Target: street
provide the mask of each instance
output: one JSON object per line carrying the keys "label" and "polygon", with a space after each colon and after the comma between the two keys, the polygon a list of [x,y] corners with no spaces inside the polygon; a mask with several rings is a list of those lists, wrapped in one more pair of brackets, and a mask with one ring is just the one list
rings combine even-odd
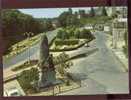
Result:
{"label": "street", "polygon": [[[3,58],[3,67],[4,69],[10,67],[19,63],[22,63],[28,60],[29,56],[28,58],[29,53],[28,55],[29,51],[27,48],[26,50],[21,53],[17,55],[15,55],[11,57],[7,58]],[[40,42],[34,45],[30,48],[30,58],[33,59],[38,59],[39,54],[38,53]],[[47,32],[46,34],[48,38],[48,39],[49,44],[52,40],[57,34],[58,29],[55,29],[57,30]]]}
{"label": "street", "polygon": [[[85,53],[97,48],[98,50],[91,54],[85,57],[73,60],[73,66],[68,70],[72,75],[73,77],[78,79],[81,80],[81,88],[75,89],[58,95],[78,95],[97,94],[107,94],[124,93],[128,93],[128,72],[124,72],[124,69],[122,64],[121,63],[112,52],[110,48],[108,48],[106,44],[107,38],[106,34],[102,32],[95,32],[94,34],[96,38],[95,40],[91,41],[89,45],[91,47],[86,47],[84,46],[78,49],[71,51],[69,51],[65,52],[71,56],[73,56],[81,53]],[[17,63],[28,60],[28,50],[27,50],[22,53],[18,55],[8,59],[4,59],[4,68],[8,68],[8,67],[16,64]],[[37,59],[38,57],[39,43],[30,48],[30,51],[31,59]],[[47,35],[50,42],[56,34],[57,29],[55,32],[51,32],[54,34],[49,34]]]}
{"label": "street", "polygon": [[[69,69],[69,71],[73,76],[75,78],[79,78],[81,81],[81,88],[77,89],[67,92],[58,95],[78,95],[97,94],[115,94],[115,93],[119,94],[124,93],[129,93],[126,91],[129,91],[128,84],[128,72],[124,72],[124,69],[121,63],[115,56],[112,52],[111,49],[106,46],[106,42],[107,38],[105,33],[99,32],[97,32],[93,35],[95,35],[96,39],[90,43],[90,47],[89,48],[85,47],[80,48],[78,51],[79,52],[84,52],[82,51],[87,49],[87,50],[92,48],[97,47],[99,50],[92,54],[84,58],[81,58],[73,61],[74,65]],[[81,48],[81,51],[80,50]]]}
{"label": "street", "polygon": [[119,94],[129,94],[129,43],[128,39],[129,35],[128,28],[128,9],[126,6],[110,7],[99,7],[94,6],[90,7],[71,7],[55,8],[23,9],[6,9],[2,10],[2,35],[5,40],[4,47],[1,48],[4,49],[2,58],[3,72],[3,92],[5,96],[55,96],[62,95],[60,96],[77,95],[96,95]]}

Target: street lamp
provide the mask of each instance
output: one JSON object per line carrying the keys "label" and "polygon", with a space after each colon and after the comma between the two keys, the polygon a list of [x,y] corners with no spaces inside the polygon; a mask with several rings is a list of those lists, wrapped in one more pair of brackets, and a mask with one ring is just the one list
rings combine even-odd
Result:
{"label": "street lamp", "polygon": [[[30,37],[34,35],[34,33],[30,32],[25,32],[24,35],[27,36],[28,42],[29,43],[30,41]],[[28,49],[28,63],[30,63],[30,44],[29,44]]]}

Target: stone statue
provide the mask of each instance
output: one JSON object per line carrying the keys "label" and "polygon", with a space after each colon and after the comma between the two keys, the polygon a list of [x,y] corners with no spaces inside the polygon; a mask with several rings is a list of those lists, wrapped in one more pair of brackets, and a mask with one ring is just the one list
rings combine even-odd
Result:
{"label": "stone statue", "polygon": [[55,74],[55,70],[53,62],[53,56],[49,54],[49,49],[48,40],[46,35],[43,35],[41,38],[40,51],[39,64],[38,65],[40,72],[39,80],[38,85],[38,87],[44,87],[49,86],[55,82],[56,81]]}

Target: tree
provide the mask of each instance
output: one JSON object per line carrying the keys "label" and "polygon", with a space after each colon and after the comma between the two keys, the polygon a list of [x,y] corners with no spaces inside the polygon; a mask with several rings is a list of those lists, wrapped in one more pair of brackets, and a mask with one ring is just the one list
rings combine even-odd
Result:
{"label": "tree", "polygon": [[75,29],[74,36],[75,34],[75,37],[79,39],[80,35],[80,30],[79,29]]}
{"label": "tree", "polygon": [[57,64],[58,62],[57,69],[59,73],[62,77],[67,77],[67,74],[66,69],[71,68],[69,67],[73,65],[74,64],[70,61],[66,61],[69,59],[69,55],[63,52],[64,53],[62,53],[58,56],[57,56],[56,60],[57,58]]}
{"label": "tree", "polygon": [[75,27],[71,26],[67,28],[67,33],[69,37],[74,37],[74,33]]}
{"label": "tree", "polygon": [[53,28],[53,27],[51,19],[46,19],[45,22],[46,30],[52,30]]}
{"label": "tree", "polygon": [[6,9],[4,10],[2,10],[2,27],[3,25],[2,30],[3,30],[4,36],[15,35],[21,35],[26,32],[31,32],[36,33],[40,32],[39,28],[40,26],[39,22],[34,18],[32,16],[25,14],[22,13],[18,10],[10,9],[12,10]]}
{"label": "tree", "polygon": [[72,14],[72,9],[70,8],[69,7],[68,11],[71,16]]}
{"label": "tree", "polygon": [[[35,34],[33,35],[35,35],[42,32],[42,28],[41,24],[38,20],[34,18],[30,15],[25,14],[20,12],[19,10],[9,9],[5,9],[1,11],[2,15],[1,13],[2,17],[1,15],[2,21],[2,28],[3,36],[6,41],[9,44],[5,45],[7,46],[6,49],[7,47],[7,51],[9,47],[14,44],[26,38],[28,38],[24,36],[25,31],[26,32],[31,32]],[[5,53],[7,52],[6,50]]]}
{"label": "tree", "polygon": [[62,77],[67,77],[67,73],[66,69],[67,69],[68,67],[69,69],[72,64],[72,62],[68,62],[70,61],[66,62],[63,62],[58,65],[57,69],[59,73]]}
{"label": "tree", "polygon": [[95,15],[95,11],[93,7],[91,7],[90,14],[88,14],[92,17],[96,16]]}
{"label": "tree", "polygon": [[62,34],[63,30],[61,28],[57,33],[57,37],[58,39],[62,39]]}
{"label": "tree", "polygon": [[60,24],[61,24],[62,27],[66,27],[67,25],[67,17],[71,14],[68,12],[63,12],[59,17],[58,19]]}
{"label": "tree", "polygon": [[93,39],[93,35],[92,35],[90,30],[86,29],[83,29],[80,34],[80,38]]}
{"label": "tree", "polygon": [[78,12],[76,11],[74,12],[75,16],[78,16]]}
{"label": "tree", "polygon": [[79,13],[81,17],[86,17],[86,15],[85,10],[79,10]]}
{"label": "tree", "polygon": [[68,34],[66,30],[67,29],[62,29],[58,31],[57,34],[57,38],[60,39],[64,40],[69,38]]}
{"label": "tree", "polygon": [[104,6],[102,9],[102,16],[107,16],[107,12]]}
{"label": "tree", "polygon": [[60,24],[61,24],[62,27],[73,26],[73,25],[78,26],[79,26],[80,22],[76,15],[77,14],[72,14],[72,9],[69,9],[69,11],[66,11],[61,14],[58,19]]}

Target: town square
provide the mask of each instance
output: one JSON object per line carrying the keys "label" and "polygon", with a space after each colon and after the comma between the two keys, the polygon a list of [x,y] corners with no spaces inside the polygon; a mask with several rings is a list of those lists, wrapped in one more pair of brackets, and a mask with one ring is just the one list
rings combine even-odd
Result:
{"label": "town square", "polygon": [[2,21],[3,19],[2,27],[4,35],[4,39],[7,40],[6,45],[6,49],[3,56],[3,80],[4,96],[48,96],[71,95],[85,95],[108,94],[124,94],[129,93],[128,64],[128,34],[127,7],[119,7],[84,7],[62,8],[50,8],[16,9],[2,9]]}

